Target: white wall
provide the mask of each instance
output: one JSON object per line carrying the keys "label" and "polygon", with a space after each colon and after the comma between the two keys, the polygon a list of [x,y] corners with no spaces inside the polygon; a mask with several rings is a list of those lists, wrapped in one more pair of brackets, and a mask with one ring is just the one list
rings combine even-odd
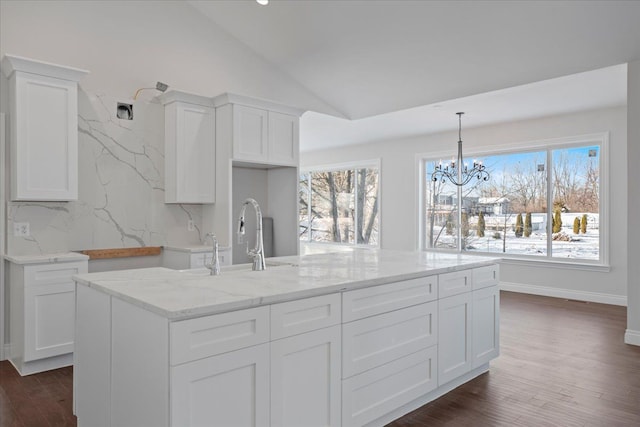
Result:
{"label": "white wall", "polygon": [[640,160],[640,61],[635,61],[628,65],[628,148],[627,158],[628,182],[635,185],[628,185],[628,226],[629,236],[627,246],[628,270],[628,314],[627,331],[625,335],[625,342],[636,345],[640,345],[640,247],[640,228],[637,221],[640,209],[640,170],[637,165]]}
{"label": "white wall", "polygon": [[[627,288],[627,230],[627,178],[626,169],[627,147],[626,108],[622,107],[583,113],[516,122],[472,129],[463,129],[464,148],[469,151],[477,151],[508,146],[515,143],[606,132],[610,133],[610,200],[611,211],[610,250],[611,270],[607,272],[582,271],[573,269],[515,265],[503,265],[501,277],[502,281],[514,284],[542,287],[551,292],[562,293],[566,288],[570,297],[625,304]],[[388,141],[321,151],[305,152],[301,154],[301,168],[318,165],[381,158],[381,247],[391,249],[414,250],[418,247],[417,166],[416,154],[449,151],[454,155],[456,149],[457,133],[449,133],[430,135],[397,141]]]}

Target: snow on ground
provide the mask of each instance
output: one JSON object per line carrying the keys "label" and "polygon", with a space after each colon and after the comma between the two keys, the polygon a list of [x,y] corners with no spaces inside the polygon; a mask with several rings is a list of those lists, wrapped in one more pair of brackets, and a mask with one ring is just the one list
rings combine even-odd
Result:
{"label": "snow on ground", "polygon": [[[547,257],[547,246],[546,231],[535,231],[528,237],[516,237],[511,227],[515,224],[516,215],[512,215],[507,220],[508,227],[505,243],[505,250],[503,251],[503,236],[501,231],[485,230],[485,237],[476,237],[475,224],[471,223],[471,235],[467,239],[467,250],[477,252],[502,253],[517,255],[525,255]],[[563,224],[561,232],[571,239],[570,241],[562,241],[556,240],[552,241],[552,257],[557,258],[565,258],[591,260],[599,260],[599,240],[598,215],[588,213],[588,225],[586,234],[573,234],[573,222],[575,217],[582,218],[582,213],[564,213],[561,215]],[[442,235],[438,247],[449,247],[454,248],[456,244],[456,236]],[[494,238],[494,233],[499,233],[501,238]],[[504,225],[504,216],[502,221]]]}

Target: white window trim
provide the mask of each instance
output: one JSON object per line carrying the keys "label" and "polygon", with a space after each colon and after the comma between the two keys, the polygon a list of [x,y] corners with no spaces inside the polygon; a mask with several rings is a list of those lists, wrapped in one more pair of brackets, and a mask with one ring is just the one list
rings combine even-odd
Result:
{"label": "white window trim", "polygon": [[[382,239],[382,171],[381,158],[355,161],[351,162],[335,163],[320,165],[307,166],[299,168],[299,175],[316,172],[324,172],[344,170],[368,168],[376,168],[378,172],[378,192],[377,196],[378,204],[378,240],[377,245],[365,244],[360,244],[356,243],[354,238],[354,243],[322,242],[315,242],[310,239],[311,234],[309,232],[309,240],[302,241],[299,238],[300,244],[311,245],[317,245],[346,247],[369,248],[373,249],[381,247]],[[298,211],[298,219],[299,217],[299,209]]]}
{"label": "white window trim", "polygon": [[527,265],[539,265],[595,271],[610,271],[610,225],[609,148],[609,132],[596,133],[549,139],[511,143],[504,145],[497,145],[478,147],[465,151],[465,157],[478,157],[544,150],[553,150],[591,144],[600,146],[600,181],[599,218],[600,222],[599,247],[599,261],[593,261],[578,259],[571,259],[555,258],[548,256],[542,257],[507,254],[500,252],[491,252],[448,250],[427,248],[425,242],[425,202],[424,198],[426,178],[425,162],[450,157],[453,151],[444,151],[421,153],[416,154],[415,158],[417,182],[416,191],[418,203],[417,218],[417,227],[418,233],[416,241],[417,250],[457,253],[464,253],[465,255],[494,256],[500,257],[507,263]]}

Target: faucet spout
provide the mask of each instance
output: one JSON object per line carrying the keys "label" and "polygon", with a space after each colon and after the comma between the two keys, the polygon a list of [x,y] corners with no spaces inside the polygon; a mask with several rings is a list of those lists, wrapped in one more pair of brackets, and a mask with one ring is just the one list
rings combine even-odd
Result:
{"label": "faucet spout", "polygon": [[255,199],[251,198],[247,198],[243,203],[238,223],[238,242],[242,244],[242,237],[245,233],[245,216],[246,208],[249,204],[253,207],[256,215],[256,240],[255,247],[250,251],[247,244],[247,254],[253,258],[253,265],[252,270],[257,271],[262,271],[266,269],[266,262],[265,264],[262,222],[262,213],[259,205]]}
{"label": "faucet spout", "polygon": [[217,238],[214,234],[210,232],[211,233],[207,233],[204,240],[206,241],[209,236],[212,240],[212,263],[205,263],[206,268],[210,269],[212,275],[220,275],[219,252],[219,244]]}

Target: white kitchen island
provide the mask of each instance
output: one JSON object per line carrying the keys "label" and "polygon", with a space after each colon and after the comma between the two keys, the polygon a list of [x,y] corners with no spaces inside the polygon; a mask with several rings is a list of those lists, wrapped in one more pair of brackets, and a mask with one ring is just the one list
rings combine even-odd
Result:
{"label": "white kitchen island", "polygon": [[79,426],[224,426],[339,426],[382,425],[438,397],[488,370],[490,361],[499,353],[499,272],[497,259],[418,252],[359,249],[344,252],[269,259],[267,270],[254,272],[235,267],[217,276],[207,276],[204,271],[183,272],[157,268],[77,275],[74,400]]}

